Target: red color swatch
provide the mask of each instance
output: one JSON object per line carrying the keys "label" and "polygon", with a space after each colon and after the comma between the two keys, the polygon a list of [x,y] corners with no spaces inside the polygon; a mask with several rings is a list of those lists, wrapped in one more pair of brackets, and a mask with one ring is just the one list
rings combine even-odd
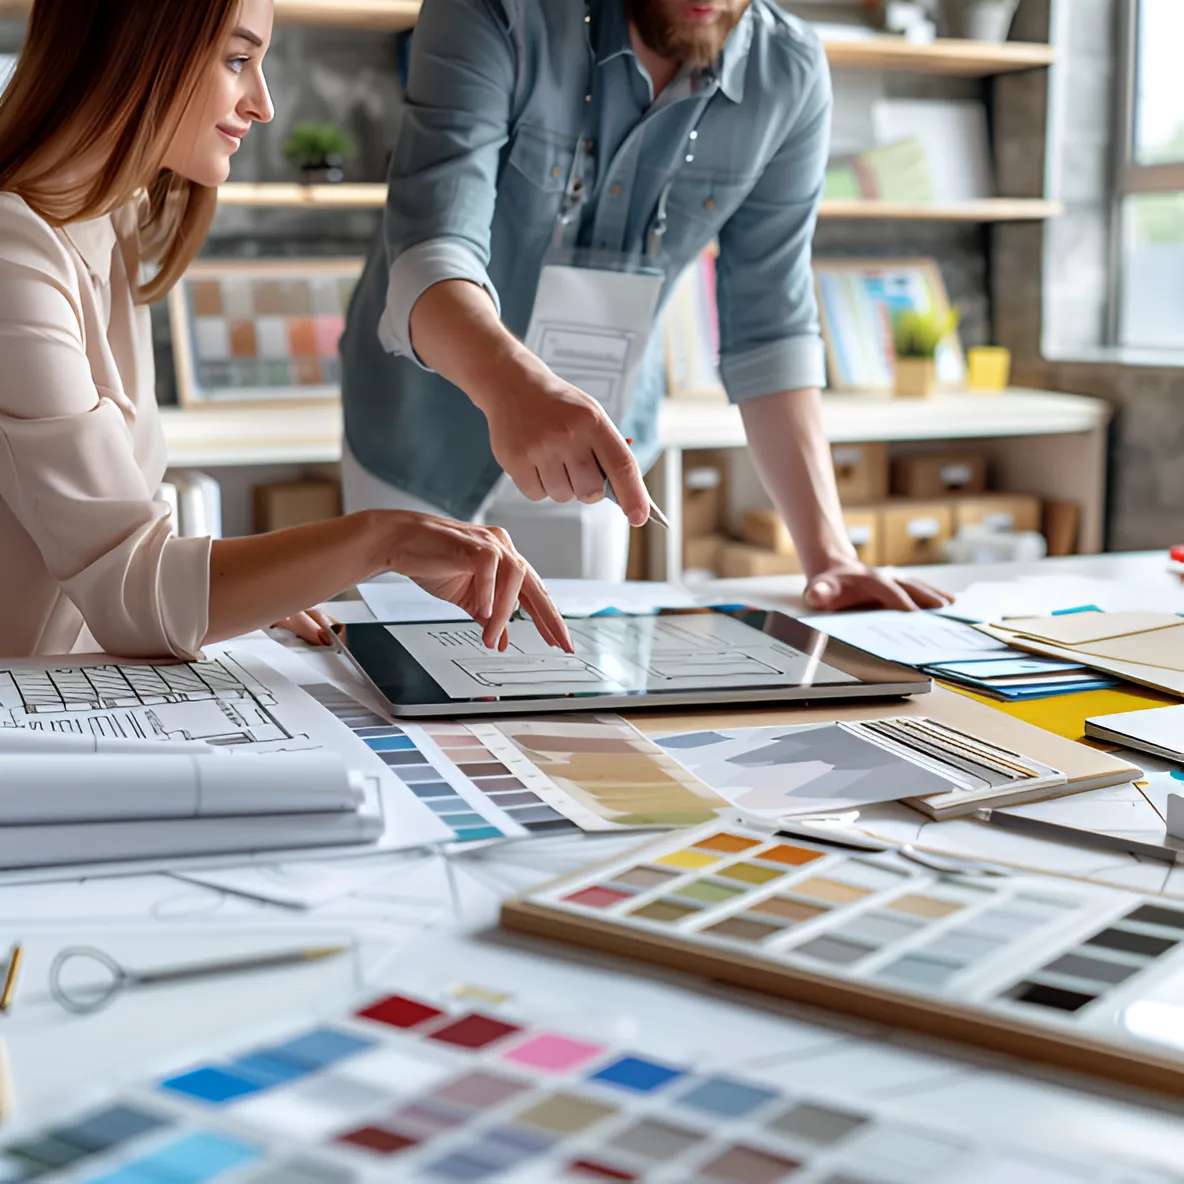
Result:
{"label": "red color swatch", "polygon": [[400,996],[390,996],[357,1013],[360,1017],[369,1019],[398,1028],[407,1029],[413,1028],[443,1014],[442,1010],[409,998]]}
{"label": "red color swatch", "polygon": [[339,1137],[337,1141],[352,1144],[380,1154],[389,1155],[414,1145],[416,1140],[383,1128],[370,1126],[357,1129]]}
{"label": "red color swatch", "polygon": [[572,1173],[596,1178],[629,1181],[637,1180],[636,1175],[599,1163],[588,1160],[577,1160],[570,1164],[568,1170]]}
{"label": "red color swatch", "polygon": [[519,1031],[520,1027],[477,1013],[473,1013],[432,1033],[430,1038],[460,1047],[471,1049],[481,1049],[511,1034]]}
{"label": "red color swatch", "polygon": [[606,908],[620,900],[626,899],[628,894],[600,886],[593,886],[575,893],[564,898],[565,900],[591,908]]}

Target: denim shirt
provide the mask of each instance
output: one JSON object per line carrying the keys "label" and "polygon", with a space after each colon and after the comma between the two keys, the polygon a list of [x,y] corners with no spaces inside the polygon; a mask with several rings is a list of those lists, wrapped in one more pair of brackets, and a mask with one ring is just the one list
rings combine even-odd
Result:
{"label": "denim shirt", "polygon": [[[681,71],[654,101],[649,76],[633,53],[622,0],[425,0],[413,39],[405,105],[391,164],[384,224],[354,297],[342,343],[345,434],[354,457],[375,476],[458,517],[470,518],[502,474],[490,448],[486,419],[461,390],[419,364],[410,344],[409,318],[422,292],[441,281],[463,278],[487,289],[509,331],[524,337],[579,141],[586,141],[585,194],[572,245],[629,253],[644,252],[664,188],[670,183],[661,265],[666,274],[662,302],[682,270],[716,239],[721,378],[732,402],[824,384],[824,365],[810,263],[812,240],[828,154],[831,93],[825,54],[814,33],[768,0],[752,0],[713,68]],[[624,428],[644,468],[657,457],[657,407],[666,389],[662,336],[655,327]]]}

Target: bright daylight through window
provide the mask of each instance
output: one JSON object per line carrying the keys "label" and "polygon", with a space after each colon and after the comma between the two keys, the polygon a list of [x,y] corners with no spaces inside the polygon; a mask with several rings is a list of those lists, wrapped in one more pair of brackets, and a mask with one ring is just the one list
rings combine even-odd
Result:
{"label": "bright daylight through window", "polygon": [[1132,41],[1133,98],[1128,149],[1120,174],[1120,218],[1123,256],[1119,311],[1119,336],[1121,345],[1158,349],[1184,349],[1184,80],[1180,76],[1179,48],[1184,42],[1184,0],[1137,0],[1136,27]]}

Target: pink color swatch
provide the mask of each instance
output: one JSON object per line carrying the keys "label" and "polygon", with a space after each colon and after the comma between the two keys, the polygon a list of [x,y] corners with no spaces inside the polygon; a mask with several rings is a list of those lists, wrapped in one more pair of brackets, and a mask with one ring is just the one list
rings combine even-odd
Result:
{"label": "pink color swatch", "polygon": [[504,1054],[503,1059],[546,1071],[560,1073],[570,1070],[603,1053],[604,1047],[552,1034],[542,1034]]}

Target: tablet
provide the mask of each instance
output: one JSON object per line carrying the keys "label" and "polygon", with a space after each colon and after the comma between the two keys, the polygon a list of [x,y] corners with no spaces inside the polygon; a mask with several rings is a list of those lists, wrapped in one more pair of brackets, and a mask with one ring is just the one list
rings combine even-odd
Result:
{"label": "tablet", "polygon": [[348,624],[341,639],[347,653],[401,717],[478,716],[585,710],[629,710],[748,702],[779,703],[910,695],[930,691],[932,682],[915,670],[879,659],[777,612],[733,608],[726,610],[670,610],[640,616],[618,615],[566,620],[576,651],[572,656],[548,646],[529,620],[510,622],[508,650],[500,654],[484,647],[480,626],[470,622]]}

